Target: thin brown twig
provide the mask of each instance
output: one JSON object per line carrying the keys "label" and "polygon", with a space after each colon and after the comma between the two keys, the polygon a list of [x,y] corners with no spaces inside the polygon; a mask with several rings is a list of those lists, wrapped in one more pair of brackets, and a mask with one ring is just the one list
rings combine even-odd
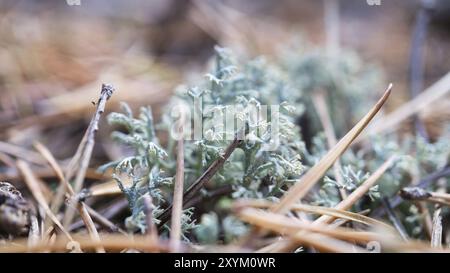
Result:
{"label": "thin brown twig", "polygon": [[[75,178],[74,185],[74,191],[76,195],[82,188],[83,184],[89,164],[95,142],[95,135],[98,130],[98,125],[100,118],[103,113],[105,109],[106,103],[110,98],[114,91],[114,87],[103,83],[100,96],[96,105],[97,105],[96,111],[82,140],[78,148],[76,153],[73,158],[65,177],[67,181],[70,181],[75,170],[75,166],[78,166]],[[64,224],[67,228],[72,221],[74,216],[74,211],[69,209],[65,212]],[[95,229],[95,225],[93,228]]]}
{"label": "thin brown twig", "polygon": [[[240,144],[243,140],[236,136],[233,141],[226,149],[223,155],[216,159],[200,177],[187,189],[183,196],[183,201],[185,204],[190,203],[191,199],[195,197],[197,193],[217,172],[223,165],[233,152]],[[172,208],[172,205],[168,205],[170,206],[163,212],[159,218],[161,222],[159,225],[160,227],[167,222],[170,216],[170,212]]]}
{"label": "thin brown twig", "polygon": [[401,236],[405,241],[408,240],[408,235],[403,225],[398,217],[395,213],[391,206],[388,198],[386,197],[381,200],[382,204],[384,207],[390,220]]}
{"label": "thin brown twig", "polygon": [[[417,185],[417,187],[421,187],[424,188],[429,186],[430,184],[439,179],[448,176],[450,176],[450,168],[449,166],[445,166],[445,167],[423,178]],[[398,195],[396,195],[396,196],[390,199],[391,206],[394,208],[396,207],[403,202],[403,198]],[[376,217],[382,217],[384,214],[384,210],[379,208],[376,208],[371,214]]]}
{"label": "thin brown twig", "polygon": [[[121,200],[117,201],[119,202],[115,202],[110,206],[97,212],[98,213],[104,217],[104,218],[109,220],[110,219],[119,213],[124,209],[128,207],[128,201],[125,199]],[[72,224],[71,225],[68,230],[71,231],[80,228],[84,225],[85,225],[82,219]],[[92,220],[96,220],[95,218]]]}
{"label": "thin brown twig", "polygon": [[450,194],[438,192],[435,192],[427,191],[421,188],[417,187],[407,187],[400,190],[399,194],[403,199],[417,201],[426,201],[430,202],[447,206],[450,206]]}
{"label": "thin brown twig", "polygon": [[113,232],[119,232],[125,235],[127,233],[118,227],[108,219],[92,208],[86,204],[85,205],[87,210],[89,214],[95,222],[108,229]]}
{"label": "thin brown twig", "polygon": [[[73,191],[70,196],[74,197],[82,188],[83,184],[89,164],[95,142],[95,135],[98,130],[98,124],[101,116],[105,110],[106,102],[110,99],[115,89],[110,85],[103,84],[95,113],[83,138],[70,164],[67,172],[65,176],[65,181],[68,182],[72,178],[76,168],[76,173]],[[76,206],[86,226],[86,228],[92,240],[98,242],[100,241],[100,237],[93,221],[88,212],[86,205],[78,200]],[[74,209],[67,205],[64,217],[64,226],[69,227],[75,215]],[[104,252],[103,247],[98,247],[96,252]]]}

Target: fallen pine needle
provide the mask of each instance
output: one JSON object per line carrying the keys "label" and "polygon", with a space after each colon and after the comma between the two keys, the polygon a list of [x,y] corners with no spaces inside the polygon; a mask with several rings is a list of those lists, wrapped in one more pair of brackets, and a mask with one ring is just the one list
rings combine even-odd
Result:
{"label": "fallen pine needle", "polygon": [[[125,249],[135,249],[147,252],[169,252],[170,250],[169,244],[163,241],[154,241],[145,236],[126,236],[118,234],[112,235],[103,235],[101,241],[93,241],[90,236],[82,235],[74,235],[75,240],[81,249],[88,250],[102,248],[106,249],[109,251],[121,251]],[[39,243],[30,248],[28,248],[26,240],[22,239],[16,240],[5,246],[0,246],[0,253],[21,252],[68,252],[70,249],[70,243],[72,242],[58,236],[51,245],[44,242]]]}
{"label": "fallen pine needle", "polygon": [[51,210],[47,203],[39,185],[30,168],[28,164],[24,161],[18,159],[17,166],[18,168],[24,176],[24,180],[30,191],[37,202],[44,210],[47,215],[70,241],[73,241],[72,236],[66,230]]}
{"label": "fallen pine needle", "polygon": [[450,92],[450,73],[448,73],[438,81],[417,96],[412,100],[403,105],[391,113],[379,119],[374,121],[367,129],[366,133],[362,136],[361,140],[366,138],[368,136],[382,133],[391,131],[403,121],[409,118],[427,108],[426,107],[442,98]]}
{"label": "fallen pine needle", "polygon": [[181,235],[181,223],[183,211],[183,195],[184,173],[184,142],[183,138],[178,139],[177,152],[177,165],[175,183],[174,191],[173,196],[172,215],[171,220],[170,241],[174,252],[179,252],[179,247]]}
{"label": "fallen pine needle", "polygon": [[[344,219],[364,224],[368,226],[377,227],[377,226],[382,227],[393,230],[392,227],[380,221],[360,214],[338,209],[319,206],[315,206],[303,204],[295,204],[290,207],[290,210],[295,211],[302,211],[315,214],[333,216],[331,217],[337,218]],[[263,200],[240,200],[235,203],[235,209],[239,212],[239,209],[244,207],[263,208],[269,208],[275,205],[275,203],[269,201]]]}
{"label": "fallen pine needle", "polygon": [[322,159],[300,178],[298,182],[287,191],[277,206],[273,208],[273,212],[284,213],[289,207],[289,206],[297,202],[305,196],[306,194],[317,182],[334,163],[337,159],[350,145],[368,124],[385,103],[391,92],[392,88],[392,84],[391,83],[383,95],[373,108],[337,143]]}
{"label": "fallen pine needle", "polygon": [[[396,158],[395,156],[392,156],[384,163],[360,186],[354,191],[344,200],[339,203],[335,207],[335,209],[342,210],[347,210],[367,192],[379,179],[388,169],[394,162]],[[282,240],[274,243],[270,246],[269,246],[264,249],[276,250],[277,252],[291,250],[295,248],[295,244],[293,242],[286,240]],[[330,223],[336,218],[327,215],[323,215],[313,222],[317,224]]]}
{"label": "fallen pine needle", "polygon": [[264,211],[252,208],[246,208],[239,211],[238,216],[244,221],[265,229],[280,230],[285,230],[285,234],[291,235],[301,230],[317,233],[333,237],[340,240],[362,242],[368,242],[376,238],[376,234],[371,232],[360,232],[345,228],[339,228],[322,225],[314,225],[311,223],[307,223],[298,219]]}

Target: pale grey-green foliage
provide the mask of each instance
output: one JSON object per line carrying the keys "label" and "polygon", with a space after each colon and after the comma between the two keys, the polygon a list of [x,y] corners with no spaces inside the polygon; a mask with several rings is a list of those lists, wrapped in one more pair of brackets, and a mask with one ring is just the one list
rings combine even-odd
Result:
{"label": "pale grey-green foliage", "polygon": [[199,242],[205,244],[213,244],[217,242],[219,238],[220,231],[219,220],[217,214],[214,212],[209,212],[211,213],[202,214],[200,223],[198,226],[194,231],[195,234]]}
{"label": "pale grey-green foliage", "polygon": [[[108,120],[111,125],[120,126],[126,130],[125,132],[116,131],[112,133],[112,138],[118,142],[132,149],[132,154],[118,161],[110,163],[101,167],[101,170],[111,167],[115,170],[114,178],[125,195],[128,201],[132,215],[127,219],[126,224],[129,229],[134,230],[139,229],[145,232],[146,226],[143,199],[143,195],[150,194],[156,208],[153,211],[154,217],[161,213],[160,205],[164,203],[164,198],[160,188],[172,183],[172,177],[168,176],[165,172],[170,167],[166,160],[168,157],[167,153],[160,145],[154,129],[152,113],[150,108],[141,108],[139,118],[134,118],[131,110],[126,104],[122,104],[123,113],[112,113],[108,116]],[[124,186],[123,179],[129,179],[133,182],[130,187]],[[156,217],[153,218],[157,224]]]}
{"label": "pale grey-green foliage", "polygon": [[195,230],[196,236],[200,243],[209,244],[213,244],[220,240],[221,232],[223,235],[223,239],[222,239],[225,243],[229,243],[243,235],[248,231],[248,228],[240,221],[231,215],[227,216],[221,221],[218,216],[215,212],[208,212],[210,213],[202,214],[201,221]]}
{"label": "pale grey-green foliage", "polygon": [[321,132],[322,128],[316,116],[314,107],[311,102],[311,95],[317,92],[325,92],[330,114],[334,128],[338,136],[345,134],[361,116],[365,114],[372,104],[382,86],[381,85],[381,75],[380,71],[376,66],[361,60],[354,52],[343,50],[336,56],[329,56],[322,50],[318,49],[314,50],[305,49],[297,45],[294,49],[284,51],[281,58],[281,65],[287,72],[294,85],[305,95],[301,97],[307,107],[308,118],[311,128],[314,132]]}
{"label": "pale grey-green foliage", "polygon": [[[200,83],[192,87],[180,86],[177,91],[167,110],[183,101],[194,112],[193,99],[201,99],[203,104],[203,118],[204,134],[201,140],[185,141],[185,186],[187,187],[199,177],[214,160],[218,159],[231,142],[229,134],[233,135],[241,130],[245,131],[245,138],[224,166],[213,178],[207,188],[211,189],[223,185],[231,185],[233,189],[232,198],[246,197],[257,198],[277,198],[295,179],[299,177],[304,169],[299,154],[306,148],[301,140],[299,127],[294,123],[295,119],[302,111],[302,104],[294,101],[292,105],[287,102],[294,96],[300,96],[300,92],[288,84],[286,75],[280,70],[260,58],[241,65],[234,61],[226,49],[216,48],[215,68]],[[162,147],[155,133],[155,129],[170,133],[176,120],[172,119],[170,110],[165,113],[160,124],[154,127],[150,109],[142,108],[139,118],[134,118],[129,108],[124,105],[124,113],[112,113],[107,120],[112,124],[121,126],[126,132],[114,132],[112,138],[132,148],[132,154],[117,162],[110,163],[105,166],[115,168],[117,181],[128,199],[132,213],[127,222],[128,227],[145,230],[145,221],[142,198],[146,194],[150,194],[158,207],[171,202],[171,188],[164,185],[170,184],[175,173],[175,157],[173,152],[174,140],[169,136],[166,147]],[[267,149],[271,144],[272,122],[269,114],[266,119],[251,120],[251,109],[259,109],[263,105],[279,105],[280,109],[278,135],[280,142],[276,149]],[[236,128],[231,132],[226,132],[225,128],[215,126],[213,119],[222,114],[224,109],[230,105],[243,110],[236,116],[241,122],[243,128]],[[242,232],[245,228],[235,218],[223,217],[221,224],[227,242]],[[184,231],[194,227],[191,222],[192,210],[185,214]],[[133,181],[132,187],[125,187],[120,179],[122,174]],[[155,222],[161,210],[157,209],[154,213]],[[204,189],[198,194],[208,195],[208,190]]]}
{"label": "pale grey-green foliage", "polygon": [[[204,135],[203,139],[186,143],[186,182],[192,182],[203,173],[210,164],[219,157],[231,142],[230,140],[237,131],[244,129],[246,134],[244,142],[233,154],[223,168],[216,174],[211,185],[219,185],[230,184],[234,187],[233,198],[243,197],[262,198],[280,195],[284,185],[291,182],[302,173],[303,167],[298,156],[300,150],[304,149],[304,145],[299,136],[299,128],[295,125],[294,120],[302,111],[302,105],[298,103],[291,105],[286,101],[291,100],[293,93],[300,97],[300,92],[288,84],[287,79],[284,73],[261,58],[249,62],[243,65],[237,65],[226,49],[216,48],[215,66],[212,72],[207,74],[204,81],[194,87],[180,87],[174,100],[174,104],[182,100],[193,110],[193,99],[202,99],[204,115],[203,119],[204,129]],[[263,105],[280,105],[279,128],[280,144],[276,150],[270,151],[266,149],[271,143],[271,117],[252,122],[249,109],[259,109]],[[231,132],[227,132],[224,127],[215,127],[215,115],[224,115],[224,109],[231,106],[242,110],[237,116],[243,126]],[[170,124],[173,122],[166,116],[164,120]]]}
{"label": "pale grey-green foliage", "polygon": [[[230,195],[224,196],[216,203],[227,203],[236,198],[262,198],[276,200],[309,168],[318,162],[329,149],[310,98],[312,93],[321,90],[326,91],[331,118],[338,137],[342,136],[373,105],[376,93],[380,88],[378,70],[364,63],[352,53],[345,52],[338,56],[331,58],[320,52],[288,51],[275,65],[262,58],[244,62],[235,61],[228,50],[216,47],[213,69],[193,86],[184,85],[179,87],[157,126],[153,126],[150,109],[143,108],[138,118],[134,118],[128,107],[124,107],[124,114],[114,113],[110,115],[109,121],[124,128],[125,132],[114,132],[113,138],[131,148],[131,155],[117,162],[112,162],[105,167],[115,167],[118,182],[129,201],[132,213],[126,224],[131,228],[145,230],[145,216],[141,197],[149,193],[157,205],[153,218],[156,223],[161,209],[172,201],[172,179],[175,174],[175,140],[169,136],[176,121],[171,116],[171,108],[183,103],[190,112],[194,112],[194,101],[202,100],[204,134],[200,140],[185,140],[185,189],[206,171],[209,165],[221,156],[236,132],[244,130],[246,139],[232,154],[225,164],[198,195],[207,199],[212,190],[225,185],[231,185],[233,191]],[[350,194],[392,155],[397,155],[399,159],[382,177],[378,186],[372,187],[366,196],[354,205],[357,210],[372,208],[379,196],[391,196],[414,179],[432,173],[448,164],[450,139],[448,131],[437,143],[428,143],[419,138],[407,138],[401,141],[394,135],[373,137],[367,145],[350,149],[341,156],[343,184],[337,183],[333,168],[328,171],[324,178],[304,201],[331,207],[341,201],[338,189],[343,188]],[[226,209],[215,210],[217,206],[202,208],[207,213],[197,217],[200,221],[196,226],[193,209],[186,210],[183,216],[183,237],[190,240],[189,230],[194,229],[195,239],[202,243],[211,244],[219,241],[227,243],[246,232],[246,226],[228,213]],[[273,151],[265,149],[271,142],[272,121],[269,115],[265,121],[253,122],[249,108],[259,109],[263,105],[280,105],[279,133],[280,145]],[[243,126],[230,132],[218,125],[215,118],[224,116],[224,110],[232,105],[242,109],[238,118]],[[302,139],[302,130],[296,121],[303,115],[308,116],[312,131],[311,147],[307,148]],[[404,212],[405,221],[417,222],[418,216],[414,208]],[[163,147],[157,137],[155,130],[169,135]],[[132,187],[124,187],[120,180],[125,178],[133,180]]]}

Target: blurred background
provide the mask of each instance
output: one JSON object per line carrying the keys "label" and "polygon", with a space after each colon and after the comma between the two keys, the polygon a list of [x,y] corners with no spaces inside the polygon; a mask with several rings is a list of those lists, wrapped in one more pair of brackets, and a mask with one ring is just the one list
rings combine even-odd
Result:
{"label": "blurred background", "polygon": [[[395,92],[387,107],[388,111],[394,109],[448,73],[450,66],[450,1],[427,1],[381,0],[379,5],[369,5],[367,0],[279,0],[213,0],[200,1],[190,0],[79,0],[60,1],[48,0],[33,1],[17,0],[1,0],[0,5],[0,141],[26,149],[36,140],[41,141],[62,161],[73,155],[94,110],[102,82],[113,83],[117,90],[107,107],[108,111],[117,110],[119,101],[126,101],[136,108],[143,105],[152,105],[157,116],[177,85],[187,81],[195,75],[204,75],[215,44],[230,48],[239,57],[248,58],[264,55],[269,59],[278,55],[282,48],[296,40],[311,47],[323,47],[336,52],[341,48],[348,48],[359,54],[363,60],[379,66],[384,74],[385,83],[395,82]],[[109,139],[110,130],[103,120],[93,158],[96,164],[116,158],[119,152]],[[423,71],[423,82],[415,83],[413,88],[410,79],[410,63],[418,62]],[[1,172],[0,180],[13,180],[18,177],[13,167]],[[2,163],[14,165],[5,153],[0,153]],[[3,151],[12,147],[2,146]]]}

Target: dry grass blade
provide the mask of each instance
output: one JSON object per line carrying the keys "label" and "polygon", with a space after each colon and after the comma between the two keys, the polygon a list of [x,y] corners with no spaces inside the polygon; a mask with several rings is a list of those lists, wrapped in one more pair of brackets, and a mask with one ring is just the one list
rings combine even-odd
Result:
{"label": "dry grass blade", "polygon": [[450,202],[439,198],[430,197],[432,198],[430,198],[424,201],[427,201],[441,205],[450,207]]}
{"label": "dry grass blade", "polygon": [[[393,163],[396,157],[392,156],[379,168],[359,187],[354,191],[344,200],[334,207],[335,209],[342,210],[347,210],[367,192],[378,180],[388,169]],[[279,251],[285,251],[294,249],[296,245],[289,241],[285,240],[274,243],[264,249]],[[313,222],[316,224],[322,224],[326,223],[328,224],[332,222],[335,218],[331,216],[323,215]]]}
{"label": "dry grass blade", "polygon": [[[69,92],[65,92],[48,98],[42,99],[39,103],[45,111],[38,115],[32,116],[22,119],[18,125],[12,128],[19,130],[27,127],[33,124],[40,124],[53,123],[63,117],[83,115],[93,107],[90,103],[86,103],[86,98],[92,98],[98,95],[97,87],[102,84],[101,80],[106,78],[100,77],[98,81],[92,82],[74,89]],[[114,77],[107,77],[110,81],[114,82],[116,86],[127,86],[127,92],[118,92],[116,96],[111,97],[110,104],[117,105],[122,101],[143,103],[144,102],[150,102],[154,104],[165,103],[170,96],[170,92],[161,92],[161,90],[167,90],[173,85],[171,84],[143,81],[139,77],[135,82],[114,73]],[[145,90],[145,96],[143,96],[143,90]],[[150,84],[153,88],[148,88]],[[145,98],[152,98],[150,100]],[[105,73],[105,75],[110,73]]]}
{"label": "dry grass blade", "polygon": [[[324,131],[328,144],[329,150],[337,144],[337,140],[335,134],[333,126],[327,107],[325,98],[325,94],[322,92],[316,92],[318,93],[311,98],[313,102],[323,127]],[[333,166],[333,170],[335,175],[336,182],[341,186],[344,185],[344,179],[341,173],[342,167],[339,158],[337,158]],[[344,188],[340,187],[339,186],[339,190],[342,200],[346,198],[347,194]]]}
{"label": "dry grass blade", "polygon": [[[67,193],[69,198],[74,196],[74,191],[71,185],[67,181],[64,177],[61,169],[51,153],[46,147],[39,143],[35,143],[35,147],[42,155],[46,159],[50,165],[54,170],[61,183],[58,189],[57,194],[52,205],[52,212],[55,213],[58,211],[64,197],[64,194]],[[86,227],[88,232],[93,240],[100,240],[98,233],[92,220],[89,213],[89,208],[82,202],[75,204]],[[102,217],[97,213],[91,209],[91,213],[94,213],[96,218],[99,223],[108,227],[109,228],[114,225]],[[99,252],[103,252],[103,249],[98,249]]]}
{"label": "dry grass blade", "polygon": [[440,199],[450,202],[450,194],[446,193],[438,192],[430,192],[430,193],[433,198]]}
{"label": "dry grass blade", "polygon": [[[73,195],[73,191],[70,185],[65,179],[61,168],[51,153],[42,143],[36,142],[34,145],[35,149],[43,156],[50,166],[54,171],[60,182],[60,184],[54,197],[51,204],[51,210],[53,213],[57,213],[64,201],[64,196],[66,191]],[[48,223],[46,223],[45,227],[48,227]]]}
{"label": "dry grass blade", "polygon": [[60,181],[65,181],[62,169],[53,156],[49,150],[42,144],[38,142],[35,142],[34,145],[35,148],[42,156],[47,162],[54,171],[56,175]]}
{"label": "dry grass blade", "polygon": [[316,225],[278,214],[267,212],[261,210],[250,208],[246,208],[238,212],[238,216],[244,221],[265,229],[285,230],[283,234],[292,234],[302,230],[316,233],[320,233],[337,239],[349,241],[366,242],[373,240],[378,236],[372,232],[361,232],[346,228],[339,228],[323,225]]}
{"label": "dry grass blade", "polygon": [[286,194],[282,198],[280,202],[273,210],[275,212],[281,213],[285,211],[293,204],[297,202],[306,195],[306,194],[324,174],[334,163],[337,159],[350,145],[368,124],[385,103],[391,92],[392,88],[392,84],[391,83],[381,98],[371,110],[340,140],[336,146],[332,149],[315,165],[304,175],[300,179],[297,183],[292,186]]}
{"label": "dry grass blade", "polygon": [[[55,173],[53,169],[46,166],[42,167],[35,168],[34,166],[31,166],[35,176],[36,177],[40,179],[53,178],[55,178]],[[14,170],[10,172],[4,172],[0,173],[0,180],[3,181],[15,181],[20,180],[20,174]],[[102,174],[96,173],[96,169],[91,168],[87,170],[86,178],[93,179],[104,179],[106,175]],[[46,164],[44,159],[43,165],[44,164]],[[14,164],[14,169],[15,167],[15,162]],[[64,170],[64,166],[62,166],[63,168]]]}
{"label": "dry grass blade", "polygon": [[[430,247],[430,243],[424,241],[410,240],[406,241],[393,238],[394,237],[383,236],[379,236],[377,239],[378,242],[383,245],[383,249],[387,252],[397,252],[401,253],[412,252],[419,252],[424,253],[422,252],[436,253],[440,252],[441,253],[449,253],[450,251],[449,249]],[[376,233],[383,234],[384,230],[380,230]]]}
{"label": "dry grass blade", "polygon": [[[83,221],[85,223],[86,229],[92,241],[96,242],[100,242],[101,240],[97,230],[93,221],[88,211],[87,206],[84,202],[77,202],[76,206]],[[95,250],[100,253],[102,253],[106,251],[100,246]]]}
{"label": "dry grass blade", "polygon": [[247,208],[240,211],[238,215],[241,219],[252,224],[264,229],[270,230],[289,237],[297,243],[299,243],[313,247],[318,250],[326,252],[337,252],[341,253],[356,252],[366,252],[365,250],[352,244],[333,238],[334,237],[338,237],[347,240],[352,240],[356,238],[360,241],[365,241],[370,240],[371,237],[369,233],[365,233],[357,234],[353,232],[347,234],[346,231],[328,228],[317,225],[308,224],[277,214],[264,212],[256,209]]}
{"label": "dry grass blade", "polygon": [[442,78],[437,82],[414,98],[414,99],[403,105],[391,113],[379,119],[374,121],[369,127],[364,135],[361,139],[367,136],[377,134],[391,130],[395,128],[399,124],[403,121],[424,110],[428,107],[433,103],[436,102],[450,92],[450,72]]}
{"label": "dry grass blade", "polygon": [[[322,224],[308,223],[277,214],[265,212],[259,210],[248,208],[243,208],[238,212],[238,216],[245,221],[262,228],[271,230],[286,236],[284,241],[295,245],[295,238],[302,238],[302,244],[313,247],[319,250],[322,242],[316,242],[309,240],[316,233],[338,239],[364,243],[365,242],[375,241],[380,242],[385,250],[396,252],[443,252],[443,249],[427,246],[424,242],[416,241],[411,241],[405,242],[398,236],[391,232],[393,228],[386,229],[386,225],[376,225],[373,232],[360,232],[345,228],[337,228],[333,225],[325,226]],[[272,244],[263,251],[258,252],[279,252],[283,248],[277,248],[278,244]],[[325,251],[330,251],[330,249],[325,249]],[[308,235],[310,238],[304,238]],[[302,229],[302,231],[297,230]]]}
{"label": "dry grass blade", "polygon": [[324,2],[324,21],[326,36],[327,55],[331,56],[335,56],[339,53],[340,49],[340,25],[341,25],[339,2],[338,0],[328,0]]}
{"label": "dry grass blade", "polygon": [[[360,214],[338,209],[325,207],[308,205],[302,204],[294,204],[289,210],[296,211],[301,211],[314,214],[325,215],[331,216],[335,218],[339,218],[357,222],[370,226],[375,227],[382,227],[393,230],[392,227],[380,221]],[[275,205],[275,203],[263,200],[239,200],[235,205],[238,209],[242,207],[269,208]]]}
{"label": "dry grass blade", "polygon": [[383,238],[379,238],[380,241],[383,245],[387,252],[410,253],[450,253],[450,250],[447,249],[437,248],[430,247],[428,241],[427,243],[419,241],[408,242],[392,241],[387,240]]}
{"label": "dry grass blade", "polygon": [[38,203],[44,210],[48,216],[63,233],[69,240],[73,241],[72,237],[66,230],[51,210],[47,203],[39,185],[31,170],[29,166],[26,162],[20,160],[16,163],[18,168],[24,177],[25,182],[33,196]]}
{"label": "dry grass blade", "polygon": [[[331,227],[339,227],[344,225],[350,221],[349,219],[345,219],[339,218],[341,219],[337,219],[329,225],[333,226]],[[357,212],[356,214],[359,215],[366,216],[370,213],[370,209],[365,209],[365,210]],[[371,219],[373,219],[372,217]]]}
{"label": "dry grass blade", "polygon": [[[147,252],[170,252],[169,244],[163,241],[154,241],[145,236],[126,236],[118,234],[104,235],[101,241],[93,241],[89,236],[75,235],[74,238],[79,245],[80,248],[86,250],[96,249],[100,247],[108,250],[109,251],[121,251],[125,249],[135,249]],[[39,243],[30,248],[28,248],[26,240],[20,239],[12,242],[11,244],[0,246],[0,253],[4,253],[41,252],[67,252],[70,250],[69,243],[71,242],[58,236],[53,243],[50,245],[44,242]]]}
{"label": "dry grass blade", "polygon": [[184,142],[183,138],[178,139],[177,152],[177,166],[175,182],[173,198],[172,212],[171,223],[171,227],[170,240],[173,251],[178,252],[180,243],[181,233],[181,223],[183,211],[183,195],[184,173]]}
{"label": "dry grass blade", "polygon": [[[116,181],[112,180],[106,182],[95,185],[89,188],[87,192],[86,197],[97,196],[114,195],[118,194],[122,194],[122,192],[118,186]],[[123,179],[122,177],[122,182],[126,188],[132,185],[132,181],[130,180],[125,177]]]}
{"label": "dry grass blade", "polygon": [[[370,188],[374,186],[384,173],[392,166],[395,161],[397,157],[396,156],[392,156],[385,162],[365,181],[344,200],[339,203],[335,206],[335,209],[344,210],[348,210],[353,205],[370,190]],[[331,219],[326,218],[320,219],[319,217],[318,222],[324,221],[325,222],[329,222]]]}
{"label": "dry grass blade", "polygon": [[18,146],[8,143],[0,141],[0,152],[11,155],[24,160],[28,161],[28,162],[40,165],[44,165],[45,161],[39,154],[32,151],[29,151]]}

